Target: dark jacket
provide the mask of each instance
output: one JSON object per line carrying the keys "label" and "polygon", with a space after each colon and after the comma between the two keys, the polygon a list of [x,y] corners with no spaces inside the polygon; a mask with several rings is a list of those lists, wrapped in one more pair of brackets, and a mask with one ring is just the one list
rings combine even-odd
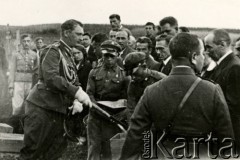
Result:
{"label": "dark jacket", "polygon": [[214,81],[220,85],[222,89],[226,99],[227,103],[229,107],[230,113],[240,116],[240,61],[238,57],[232,53],[223,59],[223,61],[213,70],[215,71],[211,74],[210,79]]}
{"label": "dark jacket", "polygon": [[79,81],[84,91],[86,91],[87,83],[89,74],[92,68],[92,67],[91,63],[86,60],[83,60],[79,66],[77,66],[77,73]]}
{"label": "dark jacket", "polygon": [[127,46],[123,51],[121,55],[120,54],[117,60],[117,64],[122,68],[123,68],[123,62],[125,58],[129,53],[134,52],[134,51],[131,47]]}
{"label": "dark jacket", "polygon": [[162,61],[160,68],[160,70],[158,70],[167,75],[171,74],[170,73],[172,68],[172,60],[170,59],[165,66],[163,62]]}
{"label": "dark jacket", "polygon": [[[179,68],[173,68],[173,69],[169,76],[147,87],[134,112],[131,118],[130,128],[128,130],[127,136],[121,154],[121,159],[135,159],[140,153],[143,147],[143,132],[149,130],[153,123],[157,131],[161,131],[165,129],[183,97],[192,84],[197,78],[193,70],[186,67]],[[173,128],[171,129],[171,133],[178,135],[192,136],[200,134],[205,134],[212,132],[218,138],[229,137],[233,137],[233,131],[228,108],[221,89],[219,86],[203,79],[195,89],[179,113],[177,114],[173,123]]]}
{"label": "dark jacket", "polygon": [[46,109],[56,111],[54,112],[66,113],[66,108],[72,105],[73,100],[76,93],[78,89],[79,82],[78,81],[75,65],[73,61],[73,57],[71,53],[71,48],[67,47],[61,40],[60,42],[53,44],[49,46],[43,50],[40,59],[40,63],[39,76],[40,82],[32,88],[26,100],[38,106]]}
{"label": "dark jacket", "polygon": [[87,53],[87,60],[92,64],[93,61],[97,61],[97,56],[95,54],[94,49],[92,45],[91,44]]}

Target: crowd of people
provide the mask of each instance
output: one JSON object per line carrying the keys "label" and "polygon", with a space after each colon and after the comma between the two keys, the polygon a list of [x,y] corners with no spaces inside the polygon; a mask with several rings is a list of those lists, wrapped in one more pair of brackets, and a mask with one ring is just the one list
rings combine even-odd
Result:
{"label": "crowd of people", "polygon": [[[8,85],[9,92],[12,97],[12,116],[24,115],[20,119],[23,125],[24,145],[21,151],[20,159],[28,160],[45,159],[51,160],[60,158],[67,146],[67,139],[63,123],[70,110],[72,115],[76,115],[84,110],[89,110],[86,125],[87,132],[80,137],[86,136],[88,145],[88,160],[105,159],[112,159],[110,139],[122,130],[119,127],[94,109],[94,105],[98,104],[102,109],[118,119],[122,123],[127,125],[126,139],[123,146],[120,159],[137,159],[141,156],[143,148],[143,131],[156,130],[158,134],[166,132],[168,141],[173,141],[174,137],[184,137],[188,139],[194,137],[205,137],[211,133],[215,137],[221,142],[224,138],[231,138],[239,152],[240,145],[240,42],[238,38],[233,46],[229,33],[223,29],[215,29],[209,32],[206,37],[202,39],[191,33],[187,27],[179,27],[177,19],[171,16],[161,19],[157,28],[151,21],[145,24],[146,35],[136,39],[129,29],[125,28],[121,23],[121,17],[117,14],[111,14],[109,18],[111,29],[108,34],[102,33],[97,33],[93,35],[84,32],[84,28],[82,23],[73,19],[65,21],[61,26],[61,40],[45,46],[42,36],[35,39],[36,50],[30,50],[31,35],[25,34],[21,36],[21,49],[13,54],[10,66]],[[104,101],[117,102],[121,107],[102,105]],[[80,139],[84,143],[85,139]]]}

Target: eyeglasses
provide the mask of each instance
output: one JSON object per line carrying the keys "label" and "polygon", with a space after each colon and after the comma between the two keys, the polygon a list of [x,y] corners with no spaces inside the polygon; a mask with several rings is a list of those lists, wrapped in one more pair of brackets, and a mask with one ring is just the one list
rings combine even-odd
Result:
{"label": "eyeglasses", "polygon": [[128,38],[124,37],[116,37],[117,40],[126,40]]}

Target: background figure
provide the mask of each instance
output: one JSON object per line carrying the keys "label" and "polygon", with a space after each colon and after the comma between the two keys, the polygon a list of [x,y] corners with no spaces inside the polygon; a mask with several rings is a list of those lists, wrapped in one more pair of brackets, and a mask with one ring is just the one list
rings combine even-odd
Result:
{"label": "background figure", "polygon": [[74,56],[75,63],[76,65],[78,78],[80,83],[81,83],[81,86],[84,91],[86,91],[86,89],[88,78],[89,73],[92,68],[91,62],[87,61],[87,54],[84,47],[80,46],[76,46],[72,51]]}
{"label": "background figure", "polygon": [[35,40],[35,42],[36,48],[32,50],[35,52],[36,52],[37,56],[37,63],[35,63],[33,70],[34,70],[33,73],[32,84],[32,88],[38,81],[38,72],[39,62],[41,51],[47,46],[44,44],[44,40],[43,37],[37,37]]}
{"label": "background figure", "polygon": [[168,75],[170,74],[172,67],[172,62],[170,53],[169,49],[169,45],[170,41],[173,37],[174,36],[168,35],[163,34],[156,37],[156,45],[155,50],[156,48],[157,58],[158,62],[160,62],[160,66],[159,71],[160,71],[165,74]]}
{"label": "background figure", "polygon": [[23,105],[24,101],[28,95],[32,86],[32,78],[34,70],[34,66],[36,66],[37,62],[37,56],[35,52],[30,49],[31,40],[31,36],[28,34],[26,34],[21,36],[21,41],[22,49],[21,49],[17,52],[13,54],[12,59],[10,66],[9,86],[9,90],[10,94],[12,97],[12,106],[13,110],[12,115],[18,115],[22,113],[23,113]]}
{"label": "background figure", "polygon": [[240,56],[240,37],[238,38],[237,39],[234,46],[234,52],[239,58]]}
{"label": "background figure", "polygon": [[113,30],[110,30],[109,35],[109,40],[111,40],[116,41],[116,35],[117,31]]}
{"label": "background figure", "polygon": [[113,31],[124,30],[129,34],[130,37],[132,34],[130,30],[126,28],[121,24],[121,20],[120,15],[116,14],[113,14],[109,16],[110,24]]}
{"label": "background figure", "polygon": [[150,39],[146,37],[141,37],[137,39],[136,46],[136,50],[139,52],[144,52],[146,56],[145,58],[147,67],[152,70],[157,70],[158,72],[160,65],[157,61],[155,61],[151,54],[152,52],[152,43]]}
{"label": "background figure", "polygon": [[101,65],[102,61],[102,56],[101,47],[100,47],[103,42],[108,39],[107,35],[104,33],[95,33],[97,34],[93,35],[92,40],[92,44],[94,51],[95,57],[96,55],[97,61],[94,63],[92,63],[92,68],[94,68],[99,65]]}
{"label": "background figure", "polygon": [[159,21],[161,22],[159,22],[161,29],[161,34],[171,35],[173,36],[177,34],[178,32],[178,22],[176,18],[169,16],[170,17],[166,17]]}
{"label": "background figure", "polygon": [[156,61],[156,53],[155,48],[156,42],[155,38],[156,36],[156,32],[154,23],[150,22],[148,22],[145,24],[145,28],[146,36],[147,37],[151,40],[152,44],[152,50],[151,54]]}
{"label": "background figure", "polygon": [[119,56],[117,57],[119,57],[117,61],[118,65],[121,67],[123,67],[123,61],[128,54],[134,51],[129,45],[129,43],[130,35],[124,30],[119,30],[116,35],[116,42],[121,46],[121,50]]}
{"label": "background figure", "polygon": [[0,47],[0,108],[1,106],[3,101],[7,94],[8,88],[7,74],[8,68],[8,63],[5,50],[4,48]]}
{"label": "background figure", "polygon": [[179,29],[179,33],[186,32],[184,33],[189,33],[191,31],[186,27],[182,26],[177,29]]}
{"label": "background figure", "polygon": [[82,44],[84,46],[86,53],[85,57],[83,57],[91,63],[91,65],[96,65],[92,63],[96,63],[97,59],[96,55],[95,55],[93,46],[90,44],[92,43],[91,38],[92,38],[90,34],[86,32],[85,34],[84,32]]}

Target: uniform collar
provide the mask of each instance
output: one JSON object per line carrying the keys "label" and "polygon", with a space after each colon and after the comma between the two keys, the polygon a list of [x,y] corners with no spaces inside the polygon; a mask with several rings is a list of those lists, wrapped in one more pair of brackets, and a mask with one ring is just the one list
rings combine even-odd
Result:
{"label": "uniform collar", "polygon": [[117,69],[117,65],[115,65],[110,68],[107,68],[103,63],[103,67],[104,69],[110,71],[108,70],[113,70],[115,72]]}
{"label": "uniform collar", "polygon": [[194,70],[190,67],[189,66],[181,65],[182,66],[177,66],[173,68],[170,74],[171,75],[195,75],[195,74]]}
{"label": "uniform collar", "polygon": [[63,44],[64,48],[65,46],[65,50],[66,48],[68,52],[71,52],[72,50],[72,48],[68,45],[61,39],[60,38],[60,43]]}

